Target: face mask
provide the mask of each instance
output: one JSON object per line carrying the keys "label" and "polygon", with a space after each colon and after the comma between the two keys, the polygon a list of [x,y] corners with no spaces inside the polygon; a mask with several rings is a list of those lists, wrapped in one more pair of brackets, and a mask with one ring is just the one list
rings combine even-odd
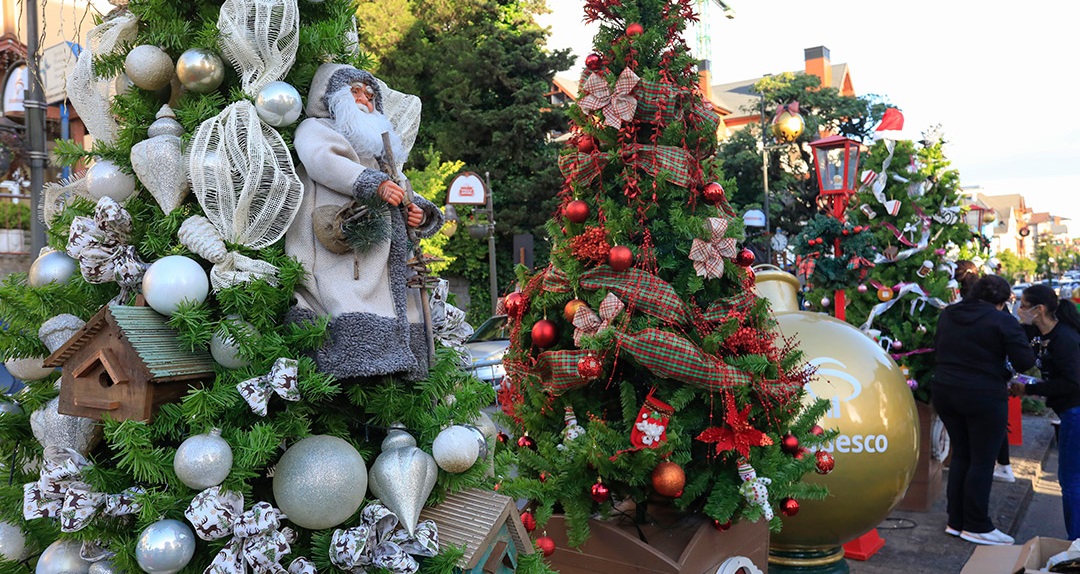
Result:
{"label": "face mask", "polygon": [[1023,308],[1017,308],[1017,315],[1019,319],[1022,324],[1031,325],[1036,315],[1032,312],[1032,308],[1025,309]]}

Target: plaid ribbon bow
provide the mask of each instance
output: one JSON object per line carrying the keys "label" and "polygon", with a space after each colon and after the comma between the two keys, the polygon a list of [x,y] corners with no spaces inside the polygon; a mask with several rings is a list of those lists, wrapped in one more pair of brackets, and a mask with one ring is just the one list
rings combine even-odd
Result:
{"label": "plaid ribbon bow", "polygon": [[89,484],[80,481],[81,471],[90,464],[82,455],[72,449],[50,446],[45,449],[44,460],[39,480],[24,485],[23,513],[25,520],[41,518],[59,518],[62,532],[76,532],[86,527],[99,511],[112,516],[118,516],[137,513],[142,507],[135,501],[135,496],[143,492],[141,488],[133,487],[115,495],[93,492]]}
{"label": "plaid ribbon bow", "polygon": [[694,238],[688,257],[692,260],[696,274],[707,279],[716,279],[722,277],[724,272],[723,257],[732,258],[737,254],[736,239],[723,237],[728,227],[728,220],[720,218],[707,218],[706,223],[711,238],[707,241]]}
{"label": "plaid ribbon bow", "polygon": [[68,255],[79,261],[81,273],[87,282],[97,284],[115,281],[122,287],[121,296],[140,285],[147,266],[139,257],[134,246],[127,244],[132,230],[132,216],[112,198],[104,197],[98,201],[92,218],[83,216],[75,217],[71,223],[66,251]]}
{"label": "plaid ribbon bow", "polygon": [[413,538],[403,529],[398,527],[398,517],[377,500],[364,508],[361,514],[361,525],[344,530],[338,529],[332,535],[330,554],[331,562],[336,566],[350,573],[362,574],[368,571],[368,567],[388,570],[394,574],[414,574],[420,567],[414,556],[428,557],[437,555],[439,546],[437,527],[433,521],[428,520],[418,523]]}
{"label": "plaid ribbon bow", "polygon": [[739,488],[749,504],[761,507],[765,520],[771,520],[773,517],[773,510],[768,499],[768,485],[771,484],[771,479],[764,477],[758,477],[754,468],[747,462],[743,462],[738,465],[738,470],[742,483]]}
{"label": "plaid ribbon bow", "polygon": [[573,337],[576,345],[580,346],[581,337],[588,335],[594,335],[600,331],[609,327],[616,317],[626,307],[614,293],[609,293],[602,302],[599,309],[599,315],[595,312],[583,305],[577,308],[573,320],[575,331]]}
{"label": "plaid ribbon bow", "polygon": [[614,90],[609,87],[606,79],[598,73],[591,74],[581,86],[581,91],[586,94],[579,102],[579,107],[588,112],[602,109],[605,119],[605,125],[620,129],[624,122],[629,122],[633,119],[638,100],[630,93],[641,79],[629,68],[624,68],[615,83]]}
{"label": "plaid ribbon bow", "polygon": [[285,400],[296,402],[301,399],[297,382],[298,374],[298,360],[288,358],[278,358],[267,375],[252,378],[238,384],[237,389],[253,411],[261,416],[266,416],[268,403],[271,394],[275,393]]}

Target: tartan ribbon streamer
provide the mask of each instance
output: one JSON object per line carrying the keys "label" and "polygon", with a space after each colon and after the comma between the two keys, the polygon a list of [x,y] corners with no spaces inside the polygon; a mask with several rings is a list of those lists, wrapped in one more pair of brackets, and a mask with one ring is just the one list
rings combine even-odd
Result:
{"label": "tartan ribbon streamer", "polygon": [[812,257],[797,256],[796,261],[797,275],[804,278],[805,281],[812,276],[816,267],[816,259]]}
{"label": "tartan ribbon streamer", "polygon": [[570,292],[571,288],[569,278],[565,272],[550,264],[543,276],[541,284],[541,288],[544,292],[563,293]]}
{"label": "tartan ribbon streamer", "polygon": [[580,359],[589,355],[591,351],[581,350],[562,350],[558,351],[546,351],[540,354],[537,360],[537,372],[540,376],[544,388],[556,394],[584,385],[588,382],[579,375],[577,366]]}
{"label": "tartan ribbon streamer", "polygon": [[653,122],[658,120],[662,124],[667,124],[677,119],[677,111],[676,100],[678,92],[669,85],[658,81],[643,79],[639,82],[636,93],[638,100],[638,105],[635,116],[644,121]]}
{"label": "tartan ribbon streamer", "polygon": [[749,504],[760,507],[766,520],[771,520],[773,517],[773,510],[768,499],[768,487],[771,483],[771,479],[764,477],[758,477],[754,468],[747,462],[743,462],[738,465],[739,475],[742,481],[739,489]]}
{"label": "tartan ribbon streamer", "polygon": [[[245,512],[243,494],[222,490],[219,485],[207,489],[196,495],[185,512],[185,516],[192,525],[197,536],[207,541],[233,536],[228,544],[218,552],[211,564],[205,569],[204,574],[228,574],[247,573],[249,568],[256,574],[283,574],[287,571],[280,564],[281,559],[292,551],[290,544],[296,540],[295,532],[287,527],[281,528],[281,522],[286,516],[267,502],[258,502]],[[293,565],[302,570],[304,563],[297,565],[295,560]]]}
{"label": "tartan ribbon streamer", "polygon": [[718,358],[708,355],[690,341],[676,334],[658,329],[649,328],[632,335],[620,333],[616,334],[620,347],[627,352],[656,376],[676,380],[704,388],[713,389],[722,389],[753,384],[750,375],[722,362]]}
{"label": "tartan ribbon streamer", "polygon": [[574,338],[575,345],[580,346],[581,337],[587,335],[594,335],[601,331],[610,327],[617,315],[625,309],[625,306],[614,293],[608,293],[599,308],[599,314],[583,305],[578,307],[572,321],[575,327]]}
{"label": "tartan ribbon streamer", "polygon": [[252,378],[237,384],[238,391],[254,412],[262,416],[266,416],[268,403],[270,396],[275,393],[285,400],[296,402],[301,399],[297,382],[298,374],[298,360],[289,358],[278,358],[267,375]]}
{"label": "tartan ribbon streamer", "polygon": [[414,536],[410,537],[403,528],[398,528],[399,521],[395,514],[376,500],[361,511],[361,525],[344,530],[338,529],[334,531],[329,552],[331,561],[337,567],[354,574],[364,574],[370,569],[385,569],[395,574],[413,574],[418,571],[419,565],[414,556],[426,557],[435,556],[438,552],[438,534],[436,524],[430,520],[422,521],[417,525]]}
{"label": "tartan ribbon streamer", "polygon": [[71,223],[66,251],[68,255],[79,261],[80,270],[86,282],[98,284],[114,281],[121,286],[121,298],[140,285],[147,266],[139,257],[134,246],[128,244],[132,230],[132,217],[119,203],[108,197],[102,197],[97,204],[92,217],[76,216]]}
{"label": "tartan ribbon streamer", "polygon": [[614,293],[631,308],[639,310],[655,317],[677,323],[684,323],[690,316],[689,310],[670,284],[652,274],[637,268],[631,268],[621,272],[616,271],[605,265],[588,270],[580,276],[579,283],[583,288],[590,290],[605,289]]}
{"label": "tartan ribbon streamer", "polygon": [[608,84],[608,80],[598,73],[591,74],[581,86],[581,90],[585,95],[578,103],[579,107],[589,113],[601,109],[605,119],[605,125],[620,129],[624,122],[629,122],[633,119],[635,110],[637,106],[637,99],[630,94],[641,79],[629,68],[624,68],[617,79],[613,90]]}
{"label": "tartan ribbon streamer", "polygon": [[[624,147],[624,156],[630,164],[636,163],[637,167],[654,177],[658,177],[663,170],[670,174],[669,182],[688,189],[693,182],[690,166],[692,158],[684,148],[674,146],[656,145],[632,144]],[[629,158],[635,154],[638,160],[634,163]]]}
{"label": "tartan ribbon streamer", "polygon": [[44,460],[38,481],[24,484],[23,515],[25,520],[44,518],[59,518],[62,532],[69,533],[78,531],[86,527],[100,511],[113,517],[137,513],[142,508],[135,500],[135,496],[143,492],[141,488],[133,487],[115,495],[93,492],[89,484],[80,481],[82,470],[91,465],[82,455],[72,449],[50,446],[44,450]]}
{"label": "tartan ribbon streamer", "polygon": [[723,321],[729,318],[731,312],[744,313],[749,311],[754,305],[756,298],[751,290],[742,290],[731,296],[715,300],[707,309],[704,315],[705,320],[710,322]]}
{"label": "tartan ribbon streamer", "polygon": [[559,169],[565,179],[576,182],[582,185],[587,185],[600,175],[607,162],[607,156],[602,154],[594,153],[575,152],[559,155]]}
{"label": "tartan ribbon streamer", "polygon": [[733,258],[737,253],[736,239],[723,237],[728,227],[728,220],[720,218],[706,218],[706,226],[710,236],[708,240],[694,238],[688,257],[693,263],[696,274],[707,279],[717,279],[722,277],[724,273],[724,258]]}

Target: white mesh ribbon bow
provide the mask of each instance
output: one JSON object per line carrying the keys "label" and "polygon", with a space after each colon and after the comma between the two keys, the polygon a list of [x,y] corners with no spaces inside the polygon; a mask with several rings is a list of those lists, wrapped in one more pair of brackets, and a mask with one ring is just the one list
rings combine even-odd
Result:
{"label": "white mesh ribbon bow", "polygon": [[394,574],[414,574],[420,568],[414,556],[429,557],[438,554],[438,535],[435,523],[429,520],[420,522],[415,529],[415,536],[410,537],[404,529],[399,529],[396,515],[377,501],[366,506],[361,514],[361,525],[345,530],[337,529],[333,534],[330,551],[331,562],[337,567],[354,574],[365,574],[369,569],[387,569]]}
{"label": "white mesh ribbon bow", "polygon": [[232,539],[216,556],[204,574],[242,574],[248,572],[249,567],[255,574],[282,573],[287,572],[280,564],[281,559],[292,551],[290,544],[295,541],[295,532],[287,527],[281,527],[281,521],[286,516],[267,502],[257,502],[248,512],[243,512],[244,498],[240,493],[221,490],[220,485],[205,490],[196,495],[185,512],[185,516],[192,524],[197,536],[204,540],[214,540],[233,535]]}
{"label": "white mesh ribbon bow", "polygon": [[609,87],[606,79],[600,73],[592,73],[581,86],[581,91],[586,94],[578,103],[580,109],[590,112],[602,109],[606,125],[620,129],[623,123],[632,121],[637,105],[637,99],[630,94],[641,79],[629,68],[625,68],[616,81],[614,91]]}
{"label": "white mesh ribbon bow", "polygon": [[692,260],[696,274],[707,279],[714,279],[722,277],[724,272],[724,258],[733,258],[737,253],[737,244],[735,239],[724,237],[728,227],[728,220],[721,218],[707,218],[706,225],[710,235],[709,240],[693,239],[688,258]]}
{"label": "white mesh ribbon bow", "polygon": [[201,216],[191,216],[183,222],[178,233],[179,241],[194,253],[214,264],[210,272],[211,285],[215,291],[235,285],[262,279],[272,285],[276,285],[278,268],[266,261],[253,259],[234,251],[228,251],[222,235],[209,220]]}
{"label": "white mesh ribbon bow", "polygon": [[119,11],[88,32],[74,68],[68,77],[66,85],[66,93],[87,129],[95,139],[110,145],[115,143],[118,125],[110,110],[111,98],[116,92],[114,77],[99,77],[94,71],[94,60],[99,56],[109,55],[122,46],[134,43],[138,32],[138,19],[129,11]]}
{"label": "white mesh ribbon bow", "polygon": [[46,449],[44,455],[45,460],[38,481],[24,485],[23,515],[26,520],[41,518],[59,518],[62,532],[75,532],[85,528],[99,512],[114,516],[134,514],[142,508],[135,500],[135,496],[143,492],[141,488],[133,487],[115,495],[93,492],[89,484],[80,481],[82,470],[90,464],[75,450],[53,446]]}
{"label": "white mesh ribbon bow", "polygon": [[239,392],[255,413],[266,417],[268,404],[271,394],[275,393],[285,400],[297,402],[301,398],[298,386],[298,360],[289,358],[278,358],[267,375],[252,378],[238,384],[237,388]]}
{"label": "white mesh ribbon bow", "polygon": [[742,483],[739,488],[740,492],[744,495],[749,504],[760,507],[766,520],[771,520],[774,515],[773,510],[769,502],[767,486],[771,484],[771,479],[764,477],[758,477],[755,470],[748,462],[743,462],[738,465],[738,470]]}
{"label": "white mesh ribbon bow", "polygon": [[587,335],[594,335],[610,326],[619,313],[625,308],[625,304],[612,293],[609,293],[601,303],[598,314],[584,305],[579,306],[574,315],[573,322],[575,329],[573,337],[576,345],[580,346],[581,337]]}
{"label": "white mesh ribbon bow", "polygon": [[128,244],[132,229],[132,216],[114,200],[105,196],[98,201],[92,217],[79,216],[74,218],[70,227],[68,243],[66,249],[68,255],[79,261],[81,273],[87,282],[97,284],[115,281],[121,286],[121,299],[140,285],[147,266],[139,257],[134,246]]}
{"label": "white mesh ribbon bow", "polygon": [[255,97],[261,89],[270,83],[285,77],[294,62],[299,42],[299,8],[296,0],[226,0],[220,8],[218,21],[219,39],[222,54],[235,68],[240,75],[244,94]]}

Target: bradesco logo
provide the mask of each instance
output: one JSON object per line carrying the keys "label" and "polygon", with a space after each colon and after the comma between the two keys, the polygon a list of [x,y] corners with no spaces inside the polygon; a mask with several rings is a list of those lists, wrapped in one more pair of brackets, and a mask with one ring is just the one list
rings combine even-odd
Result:
{"label": "bradesco logo", "polygon": [[[817,375],[828,379],[828,389],[835,391],[831,396],[820,396],[814,392],[813,382],[806,384],[805,389],[815,399],[824,398],[830,402],[831,406],[825,413],[825,418],[840,419],[841,415],[840,404],[857,398],[861,393],[863,388],[859,380],[849,373],[845,364],[837,359],[829,357],[819,357],[808,361],[816,370]],[[826,452],[851,453],[884,453],[888,447],[888,438],[884,435],[850,435],[842,434],[837,436],[834,442],[825,444],[820,449]],[[850,390],[843,389],[846,383]]]}

